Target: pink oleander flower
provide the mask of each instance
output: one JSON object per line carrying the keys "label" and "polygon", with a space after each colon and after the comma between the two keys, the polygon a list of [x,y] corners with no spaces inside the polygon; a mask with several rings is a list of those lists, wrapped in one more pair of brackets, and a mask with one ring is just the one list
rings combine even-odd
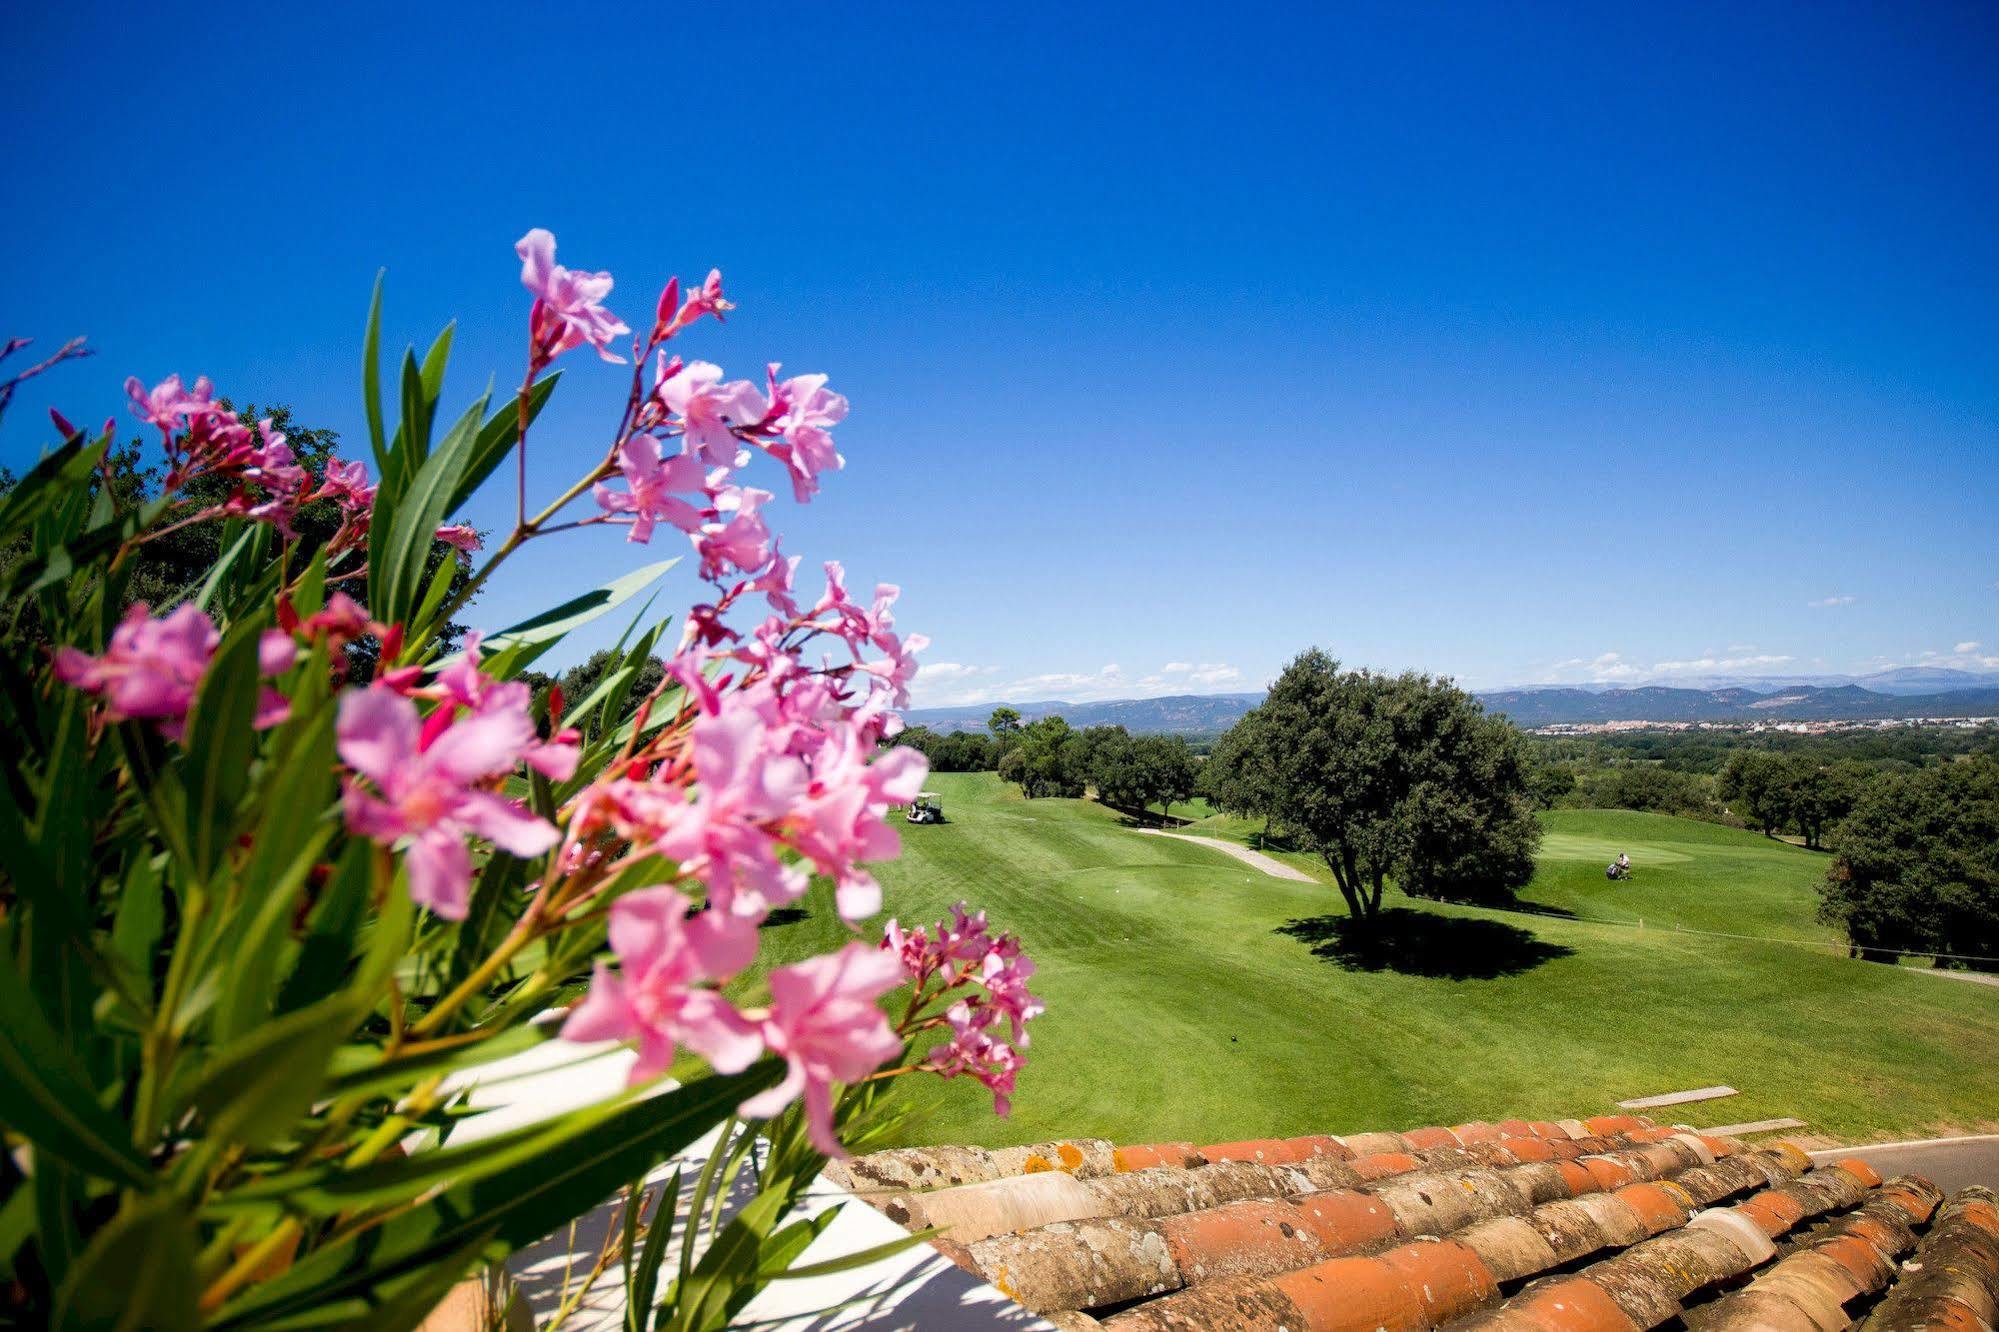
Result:
{"label": "pink oleander flower", "polygon": [[742,446],[730,426],[753,427],[761,421],[768,410],[762,395],[747,379],[721,383],[722,368],[706,361],[693,361],[665,381],[659,391],[668,408],[681,416],[686,440],[705,462],[718,467],[736,467]]}
{"label": "pink oleander flower", "polygon": [[467,909],[471,870],[465,837],[481,835],[516,856],[537,856],[558,841],[558,830],[485,786],[512,771],[538,740],[525,706],[496,707],[458,720],[448,705],[423,718],[412,700],[379,685],[349,692],[341,699],[336,726],[338,751],[345,764],[374,784],[374,794],[350,777],[342,800],[348,830],[385,846],[406,846],[411,898],[447,919],[462,919]]}
{"label": "pink oleander flower", "polygon": [[706,281],[682,302],[679,277],[670,279],[657,303],[655,324],[650,341],[655,344],[673,337],[704,315],[712,315],[720,322],[726,311],[735,307],[722,297],[722,279],[719,269],[711,269]]}
{"label": "pink oleander flower", "polygon": [[[503,681],[482,672],[482,634],[468,633],[461,653],[455,661],[438,672],[430,686],[416,687],[413,679],[395,682],[398,692],[439,701],[451,708],[463,708],[475,714],[492,713],[531,716],[531,691],[524,681]],[[573,777],[581,756],[580,733],[573,728],[560,729],[546,741],[532,738],[520,754],[525,765],[559,782]]]}
{"label": "pink oleander flower", "polygon": [[362,462],[348,462],[337,459],[329,459],[322,483],[314,498],[330,498],[336,500],[344,511],[364,510],[372,507],[377,487],[370,483],[367,465]]}
{"label": "pink oleander flower", "polygon": [[773,611],[789,620],[794,620],[800,617],[800,609],[793,595],[796,572],[800,562],[800,556],[785,557],[777,549],[777,544],[772,542],[772,561],[766,570],[748,585],[747,591],[762,593]]}
{"label": "pink oleander flower", "polygon": [[701,577],[714,580],[732,568],[747,573],[758,573],[772,561],[773,536],[758,511],[772,497],[769,492],[749,487],[725,486],[715,497],[712,521],[704,522],[691,538],[701,559]]}
{"label": "pink oleander flower", "polygon": [[702,521],[702,509],[679,495],[700,494],[706,473],[697,457],[686,453],[662,461],[659,441],[649,435],[635,435],[619,446],[616,462],[628,488],[621,492],[599,482],[593,489],[593,498],[607,514],[631,513],[628,541],[641,544],[649,542],[657,520],[664,520],[683,531],[698,531]]}
{"label": "pink oleander flower", "polygon": [[[983,912],[970,914],[962,902],[954,906],[951,918],[928,930],[920,927],[905,932],[894,919],[885,927],[882,951],[898,960],[912,978],[922,1002],[949,1001],[941,1022],[952,1030],[949,1040],[930,1049],[919,1066],[946,1079],[969,1074],[994,1093],[996,1113],[1006,1116],[1028,1039],[1027,1024],[1044,1010],[1042,1004],[1025,986],[1036,968],[1012,933],[992,934]],[[1010,1044],[996,1034],[1002,1026],[1009,1028]]]}
{"label": "pink oleander flower", "polygon": [[218,413],[220,409],[213,400],[213,385],[206,376],[198,377],[191,390],[185,389],[179,374],[173,374],[149,391],[137,377],[128,377],[125,387],[136,415],[170,435],[186,423]]}
{"label": "pink oleander flower", "polygon": [[482,547],[482,541],[476,530],[466,524],[451,524],[438,527],[434,534],[436,539],[441,540],[455,549],[469,554],[479,551]]}
{"label": "pink oleander flower", "polygon": [[829,430],[847,416],[848,399],[825,388],[826,374],[798,376],[778,384],[775,377],[778,366],[772,365],[769,372],[772,417],[765,424],[782,438],[765,448],[791,471],[795,500],[804,504],[819,490],[818,475],[844,468],[844,459],[836,450]]}
{"label": "pink oleander flower", "polygon": [[874,878],[860,869],[858,863],[893,859],[900,851],[900,836],[883,818],[889,806],[907,803],[919,793],[928,771],[928,758],[912,748],[896,748],[867,761],[873,744],[864,745],[854,731],[845,728],[816,755],[811,782],[790,815],[791,841],[820,871],[834,879],[837,909],[843,918],[856,921],[880,911],[882,891]]}
{"label": "pink oleander flower", "polygon": [[775,824],[793,810],[807,789],[808,775],[804,763],[773,748],[766,724],[749,707],[726,707],[720,715],[700,718],[692,727],[693,768],[697,783],[692,802],[676,789],[662,794],[666,806],[655,811],[658,831],[652,842],[655,849],[705,881],[713,909],[759,921],[774,907],[799,898],[808,885],[805,873],[778,860],[778,844],[766,825]]}
{"label": "pink oleander flower", "polygon": [[1026,1061],[1020,1050],[992,1037],[987,1024],[971,1005],[962,1003],[951,1007],[945,1015],[953,1033],[950,1040],[932,1049],[926,1057],[925,1067],[947,1079],[963,1075],[970,1075],[993,1093],[995,1115],[1009,1117],[1018,1072]]}
{"label": "pink oleander flower", "polygon": [[876,1004],[878,999],[908,979],[895,955],[851,941],[838,952],[774,970],[769,979],[773,1005],[762,1031],[765,1046],[788,1062],[787,1076],[775,1087],[742,1103],[741,1114],[767,1119],[803,1094],[809,1138],[820,1152],[835,1159],[847,1156],[836,1136],[832,1116],[831,1087],[836,1082],[851,1083],[866,1077],[902,1051],[902,1043]]}
{"label": "pink oleander flower", "polygon": [[[184,604],[156,620],[145,603],[136,603],[127,610],[103,655],[94,657],[68,645],[56,651],[53,673],[65,684],[103,697],[108,720],[153,720],[162,734],[177,741],[183,733],[186,717],[221,639],[221,634],[209,617],[191,604]],[[269,630],[259,642],[261,671],[269,677],[290,669],[296,648],[287,634]],[[263,690],[253,724],[260,730],[281,722],[289,715],[289,702],[274,690]]]}
{"label": "pink oleander flower", "polygon": [[915,656],[930,644],[926,635],[913,634],[903,641],[892,633],[882,632],[875,635],[872,641],[886,654],[883,660],[863,662],[857,669],[880,680],[894,708],[908,707],[908,685],[919,669]]}
{"label": "pink oleander flower", "polygon": [[609,272],[590,273],[570,270],[555,263],[555,237],[545,229],[532,229],[515,245],[522,262],[522,284],[536,299],[530,316],[535,363],[543,365],[565,352],[586,343],[594,347],[603,360],[623,364],[624,358],[608,349],[613,339],[630,332],[627,326],[601,304],[614,285]]}
{"label": "pink oleander flower", "polygon": [[756,926],[709,909],[689,918],[692,902],[667,885],[633,891],[614,902],[609,911],[609,942],[620,963],[616,974],[599,962],[587,995],[571,1012],[562,1029],[562,1038],[573,1041],[636,1040],[638,1057],[629,1076],[633,1084],[657,1076],[670,1066],[679,1043],[703,1055],[720,1073],[736,1073],[747,1067],[763,1049],[758,1027],[706,983],[723,983],[751,964],[757,949]]}

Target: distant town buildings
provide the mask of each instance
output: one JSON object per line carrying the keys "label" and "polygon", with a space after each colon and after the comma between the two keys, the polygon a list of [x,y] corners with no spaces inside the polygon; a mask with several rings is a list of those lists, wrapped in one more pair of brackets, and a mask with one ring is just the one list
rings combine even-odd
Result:
{"label": "distant town buildings", "polygon": [[1913,717],[1907,718],[1847,720],[1792,720],[1741,722],[1727,721],[1670,721],[1624,720],[1551,724],[1526,728],[1530,734],[1549,736],[1574,736],[1646,731],[1688,732],[1692,731],[1740,734],[1775,733],[1818,735],[1857,731],[1876,731],[1915,728],[1970,730],[1999,727],[1999,717]]}

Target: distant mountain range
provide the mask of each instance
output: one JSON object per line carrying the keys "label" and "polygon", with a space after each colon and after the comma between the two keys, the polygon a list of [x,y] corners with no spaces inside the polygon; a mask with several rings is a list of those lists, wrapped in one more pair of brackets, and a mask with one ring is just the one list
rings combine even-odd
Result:
{"label": "distant mountain range", "polygon": [[[1120,725],[1135,733],[1205,735],[1225,732],[1241,716],[1262,701],[1264,694],[1258,692],[1208,695],[1181,695],[1139,699],[1087,702],[1047,701],[1007,704],[1029,721],[1058,714],[1075,726]],[[953,708],[916,709],[903,713],[907,722],[940,731],[983,731],[993,709],[1003,704],[987,703]]]}
{"label": "distant mountain range", "polygon": [[[1999,677],[1944,668],[1908,667],[1861,676],[1695,681],[1673,686],[1543,685],[1478,693],[1487,710],[1504,714],[1522,726],[1629,721],[1683,722],[1852,721],[1924,717],[1999,717]],[[1086,702],[1048,701],[1009,704],[1027,720],[1059,714],[1075,726],[1120,725],[1135,733],[1218,735],[1263,699],[1259,692]],[[984,730],[994,702],[953,708],[916,709],[905,714],[908,722],[941,731]]]}
{"label": "distant mountain range", "polygon": [[1924,717],[1999,717],[1999,687],[1977,686],[1943,692],[1892,694],[1850,684],[1833,686],[1792,686],[1765,693],[1745,687],[1710,689],[1653,686],[1596,692],[1574,688],[1543,688],[1488,692],[1477,695],[1489,711],[1505,714],[1521,726],[1621,721],[1752,723],[1758,721],[1851,721]]}

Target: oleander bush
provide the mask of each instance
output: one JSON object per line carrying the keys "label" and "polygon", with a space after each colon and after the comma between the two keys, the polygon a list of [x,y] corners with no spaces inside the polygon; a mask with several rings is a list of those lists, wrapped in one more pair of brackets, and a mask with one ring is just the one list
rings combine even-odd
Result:
{"label": "oleander bush", "polygon": [[[245,419],[204,380],[127,384],[132,409],[158,439],[158,485],[115,484],[114,423],[86,432],[55,416],[56,445],[0,496],[0,717],[11,755],[0,786],[0,1315],[23,1327],[412,1327],[457,1283],[624,1191],[623,1226],[598,1267],[620,1264],[636,1329],[722,1327],[767,1282],[788,1275],[825,1223],[787,1215],[826,1159],[880,1131],[901,1072],[976,1078],[1005,1106],[1036,1005],[1017,940],[962,910],[930,930],[861,932],[883,903],[867,867],[898,852],[888,813],[922,786],[923,757],[892,742],[922,639],[895,628],[892,585],[856,598],[835,563],[814,598],[768,524],[771,493],[744,482],[752,467],[781,471],[800,503],[843,465],[831,433],[848,408],[820,374],[737,381],[668,347],[690,327],[729,311],[717,273],[685,294],[671,281],[637,334],[606,307],[612,278],[558,266],[552,236],[537,229],[517,245],[532,304],[519,390],[447,412],[441,399],[451,333],[381,374],[378,285],[362,358],[369,457],[301,456],[271,419]],[[571,632],[652,587],[673,562],[652,564],[497,632],[457,634],[492,573],[531,544],[608,539],[645,543],[669,530],[688,542],[701,593],[677,622],[635,619],[584,697],[532,693],[523,677]],[[459,1136],[471,1072],[548,1039],[631,1043],[631,1087],[614,1099],[498,1133]],[[629,393],[601,454],[545,505],[529,503],[525,459],[564,354],[583,348],[630,367]],[[770,970],[758,966],[759,925],[818,878],[856,933],[839,951]],[[219,555],[186,585],[133,592],[149,546],[209,525]],[[489,551],[459,516],[474,491],[512,470],[516,521]],[[713,1143],[692,1189],[644,1184],[702,1139]],[[742,1176],[756,1196],[736,1212],[712,1205]],[[73,346],[0,386],[0,411],[20,380],[69,358]]]}

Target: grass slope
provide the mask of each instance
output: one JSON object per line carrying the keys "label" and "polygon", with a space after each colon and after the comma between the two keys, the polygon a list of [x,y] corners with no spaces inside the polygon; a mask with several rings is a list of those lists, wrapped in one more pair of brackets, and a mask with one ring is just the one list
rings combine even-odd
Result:
{"label": "grass slope", "polygon": [[[934,919],[962,897],[1021,935],[1041,968],[1035,987],[1047,1002],[1010,1120],[995,1120],[976,1084],[909,1079],[907,1141],[1006,1144],[1077,1135],[1206,1141],[1494,1118],[1598,1113],[1626,1097],[1727,1082],[1744,1095],[1689,1111],[1700,1124],[1792,1114],[1849,1141],[1999,1127],[1990,1089],[1999,1070],[1999,993],[1839,959],[1822,949],[1681,933],[1672,927],[1822,941],[1830,936],[1812,917],[1819,856],[1714,826],[1634,813],[1563,812],[1551,815],[1541,875],[1522,897],[1570,918],[1391,901],[1389,956],[1356,945],[1331,888],[1271,879],[1205,847],[1132,833],[1114,813],[1082,800],[1024,801],[989,774],[938,774],[949,824],[905,829],[903,859],[881,868],[889,911],[907,921]],[[819,888],[800,914],[769,928],[768,945],[783,959],[833,946],[842,932]],[[1629,885],[1605,882],[1601,867],[1620,849],[1630,851],[1639,873]],[[1192,831],[1248,840],[1258,828],[1215,817]],[[1324,875],[1311,857],[1279,852],[1285,860]],[[1644,917],[1646,929],[1600,922]]]}

